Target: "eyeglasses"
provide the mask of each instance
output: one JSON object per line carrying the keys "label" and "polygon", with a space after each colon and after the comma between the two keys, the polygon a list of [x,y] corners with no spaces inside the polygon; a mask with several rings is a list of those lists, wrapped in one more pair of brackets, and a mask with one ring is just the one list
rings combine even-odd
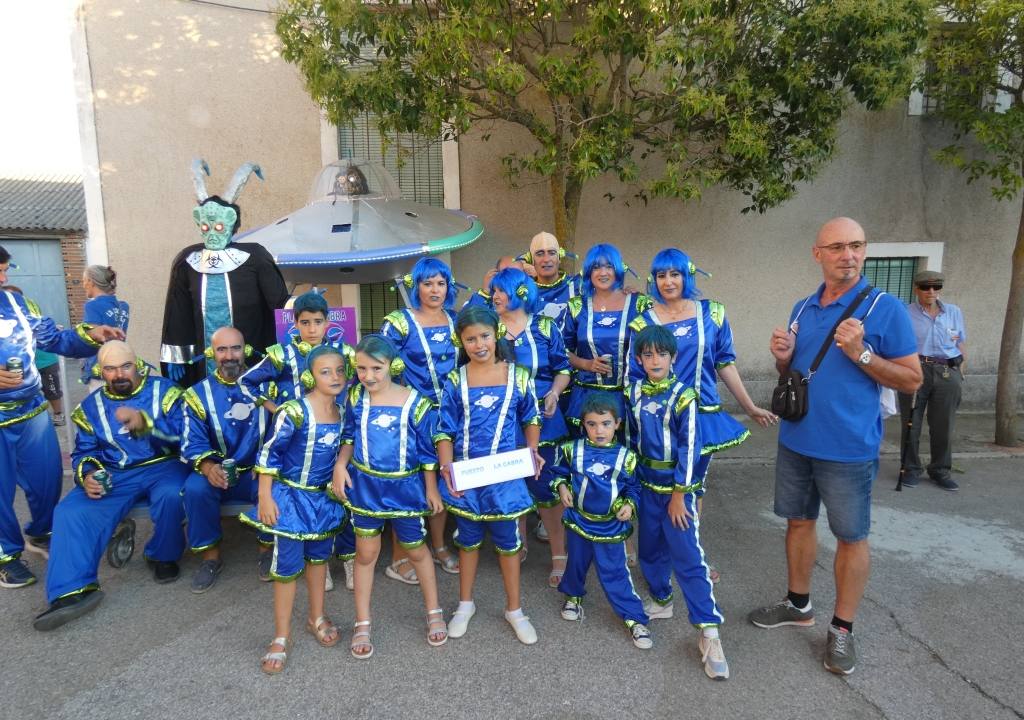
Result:
{"label": "eyeglasses", "polygon": [[938,291],[942,290],[943,286],[942,284],[921,284],[917,286],[919,290],[926,291]]}
{"label": "eyeglasses", "polygon": [[867,242],[865,241],[855,241],[848,243],[837,243],[826,245],[815,246],[821,250],[825,250],[832,254],[841,254],[844,250],[849,249],[853,252],[860,252],[866,248]]}

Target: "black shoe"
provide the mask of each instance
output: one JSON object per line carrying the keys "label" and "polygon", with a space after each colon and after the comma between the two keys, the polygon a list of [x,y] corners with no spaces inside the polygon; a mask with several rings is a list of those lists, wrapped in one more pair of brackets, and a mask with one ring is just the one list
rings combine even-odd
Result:
{"label": "black shoe", "polygon": [[947,491],[954,492],[959,491],[959,485],[948,476],[939,476],[932,478],[939,488]]}
{"label": "black shoe", "polygon": [[915,488],[919,485],[920,479],[919,475],[914,475],[906,474],[902,479],[902,487]]}
{"label": "black shoe", "polygon": [[149,561],[153,569],[154,580],[159,584],[164,584],[176,581],[180,574],[180,569],[178,563],[174,561]]}
{"label": "black shoe", "polygon": [[99,605],[105,594],[99,590],[90,590],[80,593],[61,598],[53,602],[47,610],[35,618],[33,625],[37,631],[49,631],[55,629],[92,611]]}

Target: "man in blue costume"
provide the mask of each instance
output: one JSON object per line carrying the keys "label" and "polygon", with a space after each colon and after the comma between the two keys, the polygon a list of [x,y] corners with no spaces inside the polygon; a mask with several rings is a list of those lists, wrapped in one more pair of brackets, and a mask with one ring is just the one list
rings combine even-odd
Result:
{"label": "man in blue costume", "polygon": [[199,205],[193,209],[193,217],[204,242],[186,247],[173,261],[165,308],[160,359],[164,375],[188,388],[213,371],[215,366],[211,359],[203,362],[203,349],[209,346],[214,331],[225,326],[237,327],[259,353],[276,342],[273,310],[283,308],[288,296],[286,285],[269,252],[258,243],[232,243],[240,224],[240,209],[236,201],[251,172],[262,178],[259,166],[247,162],[235,173],[223,197],[207,194],[203,172],[210,173],[205,161],[197,160],[193,162],[193,180]]}
{"label": "man in blue costume", "polygon": [[[36,578],[20,558],[23,548],[47,555],[54,509],[60,497],[62,478],[61,456],[56,434],[46,412],[47,404],[40,394],[40,375],[35,366],[36,348],[71,357],[89,357],[104,340],[123,337],[122,331],[106,326],[91,326],[84,323],[73,329],[59,330],[52,319],[43,316],[35,304],[14,293],[3,291],[0,295],[0,448],[0,586],[11,588],[23,587],[36,582]],[[25,526],[25,540],[14,510],[15,487],[21,487],[26,496],[32,520]],[[0,246],[0,285],[6,285],[11,256],[7,250]],[[20,361],[20,369],[10,367]]]}
{"label": "man in blue costume", "polygon": [[181,389],[164,378],[151,376],[127,343],[116,341],[105,344],[97,356],[105,386],[89,395],[71,414],[78,431],[72,457],[72,468],[77,485],[59,503],[54,514],[54,528],[46,581],[48,610],[37,617],[33,626],[40,631],[52,630],[94,609],[103,598],[98,583],[98,565],[107,544],[118,524],[137,502],[148,499],[154,532],[144,551],[153,568],[156,583],[174,582],[180,573],[177,562],[184,549],[182,490],[189,468],[178,460],[181,425]]}
{"label": "man in blue costume", "polygon": [[[212,354],[217,367],[212,374],[184,392],[184,424],[180,457],[194,470],[186,480],[184,494],[188,544],[193,553],[200,553],[202,561],[193,578],[191,590],[195,593],[205,592],[212,587],[223,567],[219,547],[222,537],[220,506],[222,502],[234,500],[256,503],[257,497],[257,481],[252,472],[268,422],[268,412],[247,396],[237,381],[244,369],[244,357],[248,348],[241,333],[236,328],[224,327],[214,332],[208,354]],[[269,538],[260,554],[259,575],[262,580],[270,581],[271,552]],[[227,458],[235,462],[233,476],[222,465]],[[275,394],[272,388],[262,387],[258,394],[268,397]]]}

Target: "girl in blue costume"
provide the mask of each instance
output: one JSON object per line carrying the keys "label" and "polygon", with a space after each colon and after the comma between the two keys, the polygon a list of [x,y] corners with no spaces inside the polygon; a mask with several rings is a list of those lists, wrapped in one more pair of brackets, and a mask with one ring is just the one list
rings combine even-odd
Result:
{"label": "girl in blue costume", "polygon": [[460,603],[449,624],[449,636],[463,637],[476,610],[473,600],[473,589],[479,557],[477,552],[487,530],[498,553],[507,599],[505,617],[522,643],[531,645],[537,641],[536,632],[520,605],[520,560],[516,557],[522,547],[517,518],[533,510],[534,506],[524,479],[516,479],[459,492],[452,486],[451,465],[453,461],[487,456],[516,449],[521,436],[533,453],[536,477],[540,474],[544,461],[537,452],[541,421],[532,382],[526,369],[516,367],[507,341],[499,338],[499,322],[495,311],[476,305],[465,309],[458,316],[456,330],[462,348],[460,352],[461,367],[449,374],[442,395],[435,438],[439,465],[446,482],[441,489],[445,505],[456,517],[457,529],[453,540],[460,550]]}
{"label": "girl in blue costume", "polygon": [[[653,305],[651,299],[644,294],[627,292],[622,288],[626,269],[619,250],[610,244],[597,244],[590,249],[584,259],[582,294],[570,299],[563,335],[570,362],[575,371],[567,413],[568,420],[578,427],[584,398],[590,390],[610,391],[620,404],[628,365],[627,351],[631,334],[630,322]],[[624,416],[624,406],[620,405],[618,417]]]}
{"label": "girl in blue costume", "polygon": [[[559,404],[560,395],[570,384],[570,367],[561,334],[552,318],[537,313],[541,306],[536,285],[522,270],[507,267],[493,277],[489,286],[493,305],[505,329],[505,338],[512,344],[516,364],[529,372],[543,413],[539,450],[545,464],[537,481],[528,477],[526,483],[548,533],[552,565],[548,581],[549,587],[557,587],[564,572],[566,562],[565,537],[561,522],[560,500],[551,487],[556,446],[568,437],[569,431]],[[520,437],[517,442],[524,445],[524,438]]]}
{"label": "girl in blue costume", "polygon": [[342,420],[337,400],[348,382],[346,358],[334,346],[322,345],[313,349],[308,356],[309,366],[302,379],[309,392],[303,399],[284,402],[275,412],[273,433],[260,453],[255,470],[259,475],[258,506],[239,517],[243,522],[273,536],[274,546],[271,576],[274,580],[275,637],[261,661],[261,669],[268,674],[280,673],[285,667],[296,586],[294,581],[305,571],[309,605],[309,617],[306,628],[325,648],[335,645],[339,638],[339,631],[324,614],[324,591],[327,562],[333,552],[334,538],[345,521],[345,509],[327,494],[326,490],[331,481],[341,442]]}
{"label": "girl in blue costume", "polygon": [[425,544],[427,532],[423,517],[442,512],[443,506],[437,487],[437,458],[432,436],[436,421],[436,411],[428,400],[417,392],[392,382],[391,366],[398,353],[388,340],[379,335],[367,335],[356,347],[356,371],[359,382],[347,394],[342,446],[335,468],[332,489],[351,512],[356,535],[355,596],[356,618],[350,652],[358,659],[368,659],[374,651],[370,638],[370,605],[374,570],[381,548],[380,536],[385,520],[390,520],[394,532],[417,572],[425,603],[428,627],[427,642],[432,646],[442,646],[447,640],[446,624],[439,604],[433,562]]}
{"label": "girl in blue costume", "polygon": [[[386,316],[380,331],[398,349],[402,381],[432,402],[435,407],[439,404],[446,375],[455,368],[458,354],[455,344],[455,303],[458,290],[449,267],[437,258],[421,258],[402,280],[407,287],[411,307],[395,311]],[[458,560],[446,545],[444,533],[448,513],[442,512],[429,517],[428,522],[435,562],[446,572],[456,575],[459,571]],[[410,584],[418,583],[415,568],[407,567],[409,558],[397,540],[393,540],[393,561],[384,571],[388,577]]]}
{"label": "girl in blue costume", "polygon": [[[110,266],[90,265],[83,271],[82,288],[87,299],[83,308],[83,319],[86,323],[116,327],[126,333],[129,322],[129,304],[116,298],[117,274]],[[92,390],[104,385],[99,375],[98,370],[94,370],[96,359],[94,355],[82,361],[82,373],[80,381]]]}

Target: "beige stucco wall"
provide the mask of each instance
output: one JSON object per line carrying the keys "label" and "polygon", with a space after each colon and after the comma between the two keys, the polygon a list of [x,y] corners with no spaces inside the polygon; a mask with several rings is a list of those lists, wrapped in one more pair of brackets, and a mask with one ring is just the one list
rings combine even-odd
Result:
{"label": "beige stucco wall", "polygon": [[[220,193],[238,166],[250,160],[261,164],[267,182],[252,178],[240,197],[243,230],[272,221],[303,203],[320,162],[320,114],[304,90],[298,70],[280,59],[273,15],[170,0],[86,0],[78,21],[84,22],[92,84],[102,194],[110,264],[119,272],[119,296],[131,303],[130,341],[147,360],[157,360],[164,302],[171,261],[181,247],[201,240],[190,216],[195,202],[189,166],[193,157],[204,157],[210,165],[209,193]],[[267,10],[270,0],[232,0],[234,4]]]}
{"label": "beige stucco wall", "polygon": [[[983,185],[968,187],[956,172],[936,164],[929,153],[949,141],[944,131],[931,120],[907,116],[902,105],[879,115],[854,110],[842,125],[839,153],[813,183],[802,185],[795,199],[762,215],[739,212],[747,203],[741,194],[724,190],[709,190],[701,202],[661,200],[625,205],[631,193],[613,180],[594,181],[584,192],[576,243],[581,255],[596,242],[612,242],[621,249],[626,261],[645,279],[652,255],[670,244],[686,250],[713,278],[697,277],[703,293],[724,303],[734,330],[741,373],[748,379],[755,401],[765,401],[775,373],[766,346],[772,326],[785,324],[795,299],[810,293],[822,279],[809,249],[819,225],[834,215],[849,215],[864,224],[870,242],[944,242],[945,299],[962,306],[968,327],[972,377],[965,387],[966,404],[979,408],[991,402],[1009,274],[1009,261],[1020,212],[1020,203],[996,203]],[[511,192],[501,177],[499,155],[529,145],[529,136],[512,127],[491,130],[489,143],[474,134],[459,142],[463,208],[478,213],[489,231],[485,241],[453,255],[455,276],[475,286],[497,255],[525,250],[532,233],[553,227],[546,185],[533,185]],[[612,203],[603,196],[607,191],[618,196]]]}

